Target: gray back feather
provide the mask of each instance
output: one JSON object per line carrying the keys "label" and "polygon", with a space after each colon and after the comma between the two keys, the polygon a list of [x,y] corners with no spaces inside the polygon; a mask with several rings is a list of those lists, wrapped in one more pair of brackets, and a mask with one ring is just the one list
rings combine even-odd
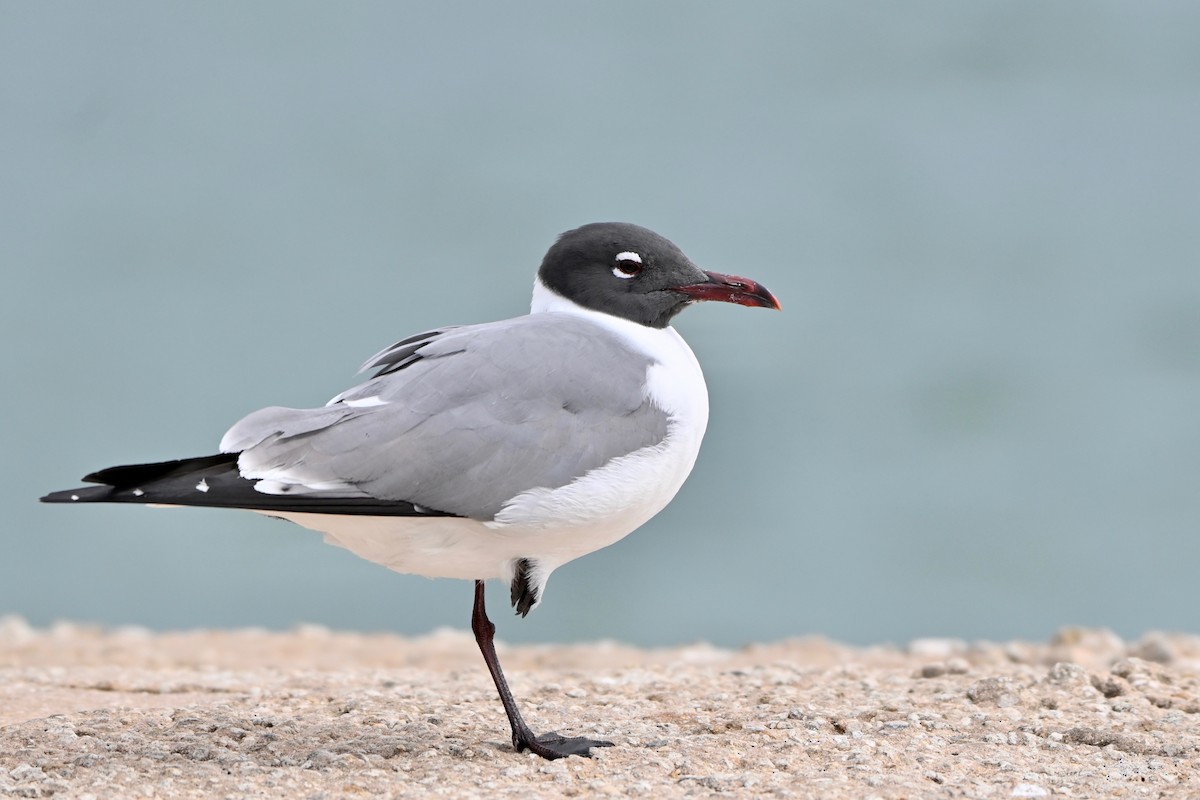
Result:
{"label": "gray back feather", "polygon": [[557,488],[619,456],[662,442],[667,432],[667,414],[647,401],[643,387],[650,361],[599,326],[571,314],[543,313],[492,323],[446,329],[416,336],[393,345],[368,361],[367,368],[382,368],[375,377],[337,396],[322,409],[262,409],[237,423],[221,442],[223,452],[242,452],[238,463],[244,476],[303,483],[296,492],[359,495],[404,501],[463,516],[490,520],[513,496],[534,487]]}

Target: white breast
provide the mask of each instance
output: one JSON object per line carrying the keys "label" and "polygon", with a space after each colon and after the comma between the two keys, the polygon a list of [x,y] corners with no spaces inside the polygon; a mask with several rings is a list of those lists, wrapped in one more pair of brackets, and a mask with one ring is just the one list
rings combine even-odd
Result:
{"label": "white breast", "polygon": [[673,328],[656,329],[587,309],[550,291],[539,280],[535,282],[532,311],[568,313],[589,319],[652,360],[646,376],[646,396],[669,416],[665,441],[618,458],[558,489],[533,489],[514,497],[488,526],[509,535],[527,531],[536,537],[538,561],[555,566],[618,541],[663,509],[679,490],[695,463],[708,420],[708,395],[702,372],[692,350]]}

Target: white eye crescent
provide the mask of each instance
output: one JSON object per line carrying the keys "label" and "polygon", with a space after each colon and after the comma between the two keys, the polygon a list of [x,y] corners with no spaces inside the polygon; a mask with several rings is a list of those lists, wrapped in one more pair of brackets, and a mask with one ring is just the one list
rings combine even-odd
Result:
{"label": "white eye crescent", "polygon": [[615,265],[612,270],[613,274],[618,278],[627,279],[632,278],[639,274],[642,268],[642,259],[638,253],[630,251],[625,251],[618,254],[615,259]]}

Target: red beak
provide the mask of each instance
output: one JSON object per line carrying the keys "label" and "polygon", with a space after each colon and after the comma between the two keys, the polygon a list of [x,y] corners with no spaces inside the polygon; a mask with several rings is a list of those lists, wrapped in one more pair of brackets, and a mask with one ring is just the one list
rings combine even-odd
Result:
{"label": "red beak", "polygon": [[759,283],[746,278],[709,271],[705,273],[709,280],[705,282],[675,287],[673,291],[679,292],[696,301],[720,301],[755,307],[763,307],[781,311],[780,303],[773,294]]}

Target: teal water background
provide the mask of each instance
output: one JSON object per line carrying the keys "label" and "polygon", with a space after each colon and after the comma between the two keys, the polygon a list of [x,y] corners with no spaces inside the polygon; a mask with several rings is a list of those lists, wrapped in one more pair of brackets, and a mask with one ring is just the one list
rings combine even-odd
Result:
{"label": "teal water background", "polygon": [[783,299],[782,315],[725,306],[691,309],[677,323],[704,365],[713,399],[709,434],[694,474],[673,505],[629,539],[556,571],[543,605],[525,621],[500,619],[500,636],[521,642],[614,638],[654,646],[703,639],[726,645],[814,633],[862,643],[923,636],[1042,638],[1063,625],[1107,626],[1128,637],[1153,629],[1200,630],[1200,4],[1185,2],[560,3],[6,3],[0,6],[0,448],[0,614],[165,627],[317,624],[416,633],[469,621],[469,585],[397,575],[323,544],[313,532],[237,512],[44,507],[35,498],[110,464],[211,453],[227,425],[261,405],[318,405],[351,383],[359,363],[386,343],[436,325],[504,318],[526,310],[533,271],[555,234],[590,220],[632,220],[670,236],[704,267],[756,277]]}

